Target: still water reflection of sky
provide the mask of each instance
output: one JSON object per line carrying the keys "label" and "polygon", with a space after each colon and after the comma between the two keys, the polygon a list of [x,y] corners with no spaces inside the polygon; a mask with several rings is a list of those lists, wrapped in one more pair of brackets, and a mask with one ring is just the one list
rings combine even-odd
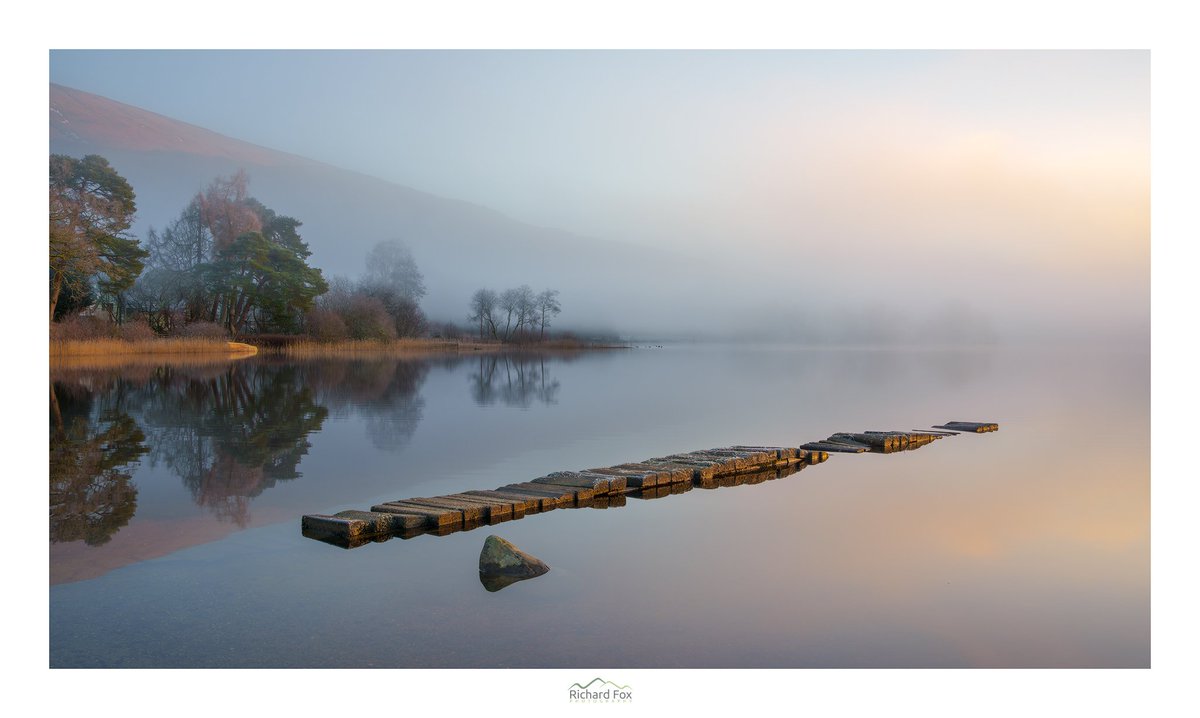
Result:
{"label": "still water reflection of sky", "polygon": [[[1149,662],[1149,357],[1121,352],[846,350],[767,347],[667,347],[568,356],[475,356],[437,360],[277,362],[260,358],[226,365],[55,370],[51,384],[51,664],[57,666],[626,666],[630,667],[979,666],[1147,666]],[[559,511],[449,536],[395,540],[346,551],[299,536],[300,514],[366,507],[381,500],[492,487],[545,474],[733,443],[794,445],[841,430],[910,429],[954,419],[998,421],[1000,433],[954,438],[898,455],[841,456],[778,481],[629,502],[620,509]],[[475,568],[483,538],[493,531],[548,562],[550,573],[491,594],[480,586]]]}

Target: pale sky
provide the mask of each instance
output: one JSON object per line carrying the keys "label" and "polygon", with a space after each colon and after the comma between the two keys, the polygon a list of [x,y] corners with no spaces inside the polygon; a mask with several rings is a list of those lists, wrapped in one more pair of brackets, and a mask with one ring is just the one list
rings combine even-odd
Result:
{"label": "pale sky", "polygon": [[809,288],[881,302],[901,296],[929,309],[968,295],[982,296],[976,307],[998,319],[1008,306],[1023,316],[1050,307],[1077,321],[1147,324],[1149,288],[1150,56],[1147,51],[1034,51],[456,52],[452,51],[316,52],[55,51],[50,54],[50,79],[255,143],[328,162],[440,195],[476,202],[528,222],[636,244],[729,258],[749,252],[793,262],[816,257],[832,267],[855,265],[854,273],[815,271]]}

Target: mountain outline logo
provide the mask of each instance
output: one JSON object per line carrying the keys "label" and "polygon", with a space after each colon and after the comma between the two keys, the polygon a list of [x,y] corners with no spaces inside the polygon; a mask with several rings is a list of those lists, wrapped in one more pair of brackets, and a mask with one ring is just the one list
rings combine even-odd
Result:
{"label": "mountain outline logo", "polygon": [[568,689],[570,702],[630,702],[632,698],[632,688],[628,685],[622,685],[606,679],[596,677],[586,684],[574,683]]}

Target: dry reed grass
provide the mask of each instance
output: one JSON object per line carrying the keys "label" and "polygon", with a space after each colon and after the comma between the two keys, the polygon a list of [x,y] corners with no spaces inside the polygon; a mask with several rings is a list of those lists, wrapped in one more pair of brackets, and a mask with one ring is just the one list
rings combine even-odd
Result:
{"label": "dry reed grass", "polygon": [[573,339],[566,339],[542,342],[513,344],[496,342],[460,341],[452,340],[420,338],[405,338],[389,341],[359,340],[346,340],[330,342],[320,342],[304,340],[271,348],[265,353],[292,358],[350,357],[355,356],[430,355],[482,352],[524,352],[576,351],[590,349],[626,348],[618,345],[602,345],[590,344]]}
{"label": "dry reed grass", "polygon": [[304,340],[271,348],[268,353],[293,358],[310,358],[369,355],[399,355],[456,353],[460,351],[471,351],[492,345],[473,344],[437,339],[404,338],[390,341],[358,340],[346,340],[330,342],[321,342]]}
{"label": "dry reed grass", "polygon": [[257,353],[257,348],[251,345],[218,339],[194,338],[157,338],[131,341],[113,338],[51,340],[49,350],[51,358],[60,357],[134,355],[156,355],[173,354],[184,355],[207,354],[232,354],[245,355]]}

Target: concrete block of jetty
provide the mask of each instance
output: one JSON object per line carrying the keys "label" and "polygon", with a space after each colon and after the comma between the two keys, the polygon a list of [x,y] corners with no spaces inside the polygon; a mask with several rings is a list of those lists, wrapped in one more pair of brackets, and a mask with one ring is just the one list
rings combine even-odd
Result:
{"label": "concrete block of jetty", "polygon": [[759,484],[791,476],[807,466],[823,463],[832,454],[890,453],[914,450],[959,433],[985,433],[999,430],[997,423],[952,421],[929,429],[837,432],[825,439],[792,446],[744,444],[673,454],[610,466],[553,472],[527,481],[519,480],[491,489],[470,489],[443,496],[403,498],[372,505],[369,511],[347,510],[330,515],[312,514],[301,517],[302,535],[346,548],[397,538],[408,539],[423,535],[439,536],[523,518],[559,508],[618,508],[626,505],[626,498],[655,499],[685,494],[694,487],[712,489]]}
{"label": "concrete block of jetty", "polygon": [[935,426],[936,429],[944,429],[958,432],[977,433],[982,433],[998,431],[999,427],[997,423],[981,422],[974,422],[952,421],[944,424]]}

